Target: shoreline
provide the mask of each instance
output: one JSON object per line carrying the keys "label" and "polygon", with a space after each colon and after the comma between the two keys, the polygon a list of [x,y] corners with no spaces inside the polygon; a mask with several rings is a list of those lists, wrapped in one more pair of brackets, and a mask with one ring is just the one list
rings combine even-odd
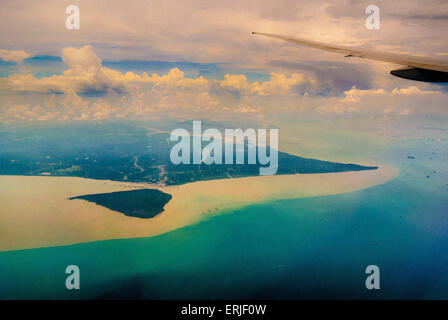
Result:
{"label": "shoreline", "polygon": [[[350,171],[346,172],[261,176],[199,181],[181,185],[159,187],[153,184],[124,182],[68,177],[24,176],[0,175],[0,225],[6,226],[0,234],[0,252],[45,247],[59,246],[103,240],[149,237],[158,235],[196,223],[207,218],[252,204],[279,200],[339,194],[357,191],[387,182],[397,176],[399,169],[381,164],[377,170]],[[143,188],[154,188],[173,196],[166,205],[162,213],[150,219],[133,218],[84,200],[68,200],[68,198],[81,195],[131,190]]]}

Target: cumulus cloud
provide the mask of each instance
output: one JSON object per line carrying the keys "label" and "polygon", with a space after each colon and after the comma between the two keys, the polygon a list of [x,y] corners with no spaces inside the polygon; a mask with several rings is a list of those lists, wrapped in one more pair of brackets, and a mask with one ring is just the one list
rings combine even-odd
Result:
{"label": "cumulus cloud", "polygon": [[225,79],[220,81],[220,86],[222,87],[233,88],[237,90],[244,90],[248,89],[249,85],[247,81],[247,77],[244,75],[225,75],[224,77]]}
{"label": "cumulus cloud", "polygon": [[130,119],[140,120],[166,118],[218,118],[224,121],[236,117],[264,120],[280,115],[287,117],[304,114],[320,115],[329,114],[348,114],[398,116],[403,117],[413,114],[423,113],[436,114],[448,114],[446,109],[447,93],[430,84],[416,84],[405,81],[400,82],[406,87],[361,88],[354,86],[339,95],[322,95],[327,84],[309,74],[271,72],[269,79],[262,81],[249,81],[245,74],[225,74],[222,80],[208,79],[201,76],[193,78],[186,77],[183,71],[178,68],[172,68],[165,75],[117,71],[103,66],[101,58],[97,56],[91,45],[80,48],[67,47],[62,50],[62,58],[68,67],[63,73],[39,78],[30,73],[14,73],[0,80],[0,122],[25,121]]}
{"label": "cumulus cloud", "polygon": [[101,60],[90,45],[79,48],[67,47],[62,50],[62,60],[70,67],[62,73],[39,78],[30,73],[14,73],[0,80],[0,88],[2,92],[2,107],[0,115],[3,122],[18,120],[93,120],[130,118],[141,119],[141,117],[153,118],[162,113],[166,116],[190,116],[195,113],[204,114],[222,110],[226,112],[241,114],[253,114],[260,111],[260,101],[255,100],[273,96],[289,96],[301,94],[299,87],[303,85],[315,85],[315,80],[302,74],[294,73],[288,75],[272,72],[269,80],[249,82],[245,74],[225,74],[223,80],[207,79],[203,77],[189,78],[178,68],[173,68],[163,75],[155,74],[149,75],[145,72],[140,74],[130,71],[124,73],[103,66]]}
{"label": "cumulus cloud", "polygon": [[282,74],[271,72],[271,79],[260,83],[258,81],[248,84],[246,75],[225,75],[225,79],[220,81],[220,85],[221,87],[233,89],[249,93],[263,95],[280,95],[289,93],[292,87],[308,82],[313,84],[316,82],[312,79],[306,77],[302,74],[294,73],[289,76]]}
{"label": "cumulus cloud", "polygon": [[291,94],[262,96],[257,94],[246,94],[237,99],[229,99],[225,92],[209,91],[199,87],[188,88],[152,86],[139,86],[126,94],[118,93],[94,98],[82,96],[76,93],[56,94],[43,94],[34,93],[3,98],[0,110],[0,122],[63,120],[96,120],[119,119],[144,120],[167,119],[189,119],[193,118],[226,120],[245,119],[267,121],[280,117],[292,118],[307,115],[321,116],[334,114],[345,115],[403,117],[418,114],[448,115],[446,104],[448,96],[444,92],[433,90],[429,87],[424,89],[414,86],[390,90],[378,89],[368,89],[364,90],[354,87],[339,97],[327,97]]}
{"label": "cumulus cloud", "polygon": [[10,50],[0,49],[0,58],[5,61],[11,61],[19,64],[23,62],[23,60],[28,58],[32,55],[22,50]]}
{"label": "cumulus cloud", "polygon": [[186,78],[183,72],[177,68],[170,70],[168,74],[160,76],[157,73],[150,76],[146,73],[139,75],[133,72],[122,73],[109,68],[103,67],[101,59],[97,56],[91,46],[87,45],[79,49],[71,47],[64,48],[62,51],[62,60],[70,67],[60,75],[53,75],[49,77],[38,78],[30,73],[25,74],[15,73],[0,81],[2,87],[13,91],[24,92],[57,93],[88,93],[95,92],[99,93],[116,92],[124,92],[128,89],[126,84],[139,83],[145,83],[168,88],[173,88],[180,87],[184,88],[199,87],[204,87],[208,86],[208,80],[202,77],[194,79]]}
{"label": "cumulus cloud", "polygon": [[37,78],[30,73],[26,74],[15,73],[2,80],[3,86],[13,91],[28,92],[54,92],[59,93],[88,92],[95,91],[99,92],[114,91],[119,91],[123,89],[122,85],[115,79],[113,70],[102,67],[100,58],[94,52],[92,46],[85,46],[79,49],[70,47],[62,49],[62,59],[70,68],[64,71],[62,75],[54,75],[49,77]]}
{"label": "cumulus cloud", "polygon": [[448,111],[444,105],[448,97],[446,93],[428,88],[423,89],[416,86],[410,86],[405,88],[395,88],[391,90],[379,89],[368,89],[362,90],[355,87],[349,90],[345,91],[343,97],[327,99],[322,105],[316,108],[317,113],[346,113],[371,114],[384,114],[405,116],[411,114],[434,114],[447,115]]}
{"label": "cumulus cloud", "polygon": [[[26,74],[15,73],[0,82],[3,87],[13,91],[26,92],[54,93],[125,92],[129,90],[129,84],[145,84],[160,88],[170,89],[181,88],[186,89],[193,88],[207,91],[212,86],[216,87],[215,80],[208,80],[201,76],[196,78],[187,78],[181,69],[174,68],[164,75],[155,74],[149,75],[145,72],[139,75],[133,72],[124,73],[102,66],[102,61],[95,53],[91,45],[80,48],[67,47],[62,50],[62,60],[70,67],[60,75],[53,75],[49,77],[38,78],[30,73]],[[259,83],[258,81],[249,84],[245,75],[224,75],[225,79],[219,82],[219,87],[229,89],[238,90],[245,94],[271,95],[280,94],[286,94],[295,86],[309,81],[314,83],[314,80],[306,78],[303,74],[294,73],[289,76],[272,72],[270,80]]]}

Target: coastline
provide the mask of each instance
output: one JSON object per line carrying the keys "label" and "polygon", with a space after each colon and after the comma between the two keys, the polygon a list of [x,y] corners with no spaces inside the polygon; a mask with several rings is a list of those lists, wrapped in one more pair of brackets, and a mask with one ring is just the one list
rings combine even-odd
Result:
{"label": "coastline", "polygon": [[[202,220],[227,211],[240,208],[250,204],[286,199],[331,195],[356,191],[384,183],[394,178],[398,173],[398,169],[388,166],[381,165],[375,170],[328,173],[263,176],[191,182],[183,185],[159,187],[151,184],[122,182],[71,177],[25,176],[0,176],[0,225],[4,226],[0,233],[0,251],[6,251],[65,245],[104,240],[155,236],[196,223]],[[140,188],[156,188],[161,191],[172,195],[171,201],[167,203],[163,212],[151,219],[142,219],[124,216],[120,213],[84,200],[68,200],[68,198],[80,195],[130,190]]]}

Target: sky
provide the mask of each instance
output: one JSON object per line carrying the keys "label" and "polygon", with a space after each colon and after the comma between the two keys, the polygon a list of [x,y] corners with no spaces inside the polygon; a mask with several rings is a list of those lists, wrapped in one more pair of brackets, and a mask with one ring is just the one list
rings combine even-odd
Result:
{"label": "sky", "polygon": [[[402,66],[353,58],[253,35],[252,31],[283,34],[336,44],[357,46],[384,51],[434,57],[448,60],[448,2],[442,0],[420,1],[281,1],[204,1],[200,0],[184,1],[2,1],[0,16],[0,123],[48,121],[126,119],[137,120],[168,118],[192,119],[197,118],[226,119],[247,118],[267,122],[272,118],[304,115],[316,117],[330,115],[390,118],[414,115],[447,116],[447,87],[399,79],[390,75],[389,71]],[[380,9],[380,30],[369,30],[365,27],[366,7],[375,3]],[[67,30],[65,7],[73,4],[80,7],[80,30]]]}

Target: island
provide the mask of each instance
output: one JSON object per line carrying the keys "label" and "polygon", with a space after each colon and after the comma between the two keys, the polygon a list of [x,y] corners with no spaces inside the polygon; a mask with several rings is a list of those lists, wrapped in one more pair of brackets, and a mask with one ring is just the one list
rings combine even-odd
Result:
{"label": "island", "polygon": [[79,199],[88,201],[115,211],[122,213],[127,216],[141,218],[151,218],[159,214],[164,211],[164,206],[171,200],[172,196],[157,189],[140,189],[138,190],[122,191],[107,193],[83,195],[69,198],[69,200]]}

